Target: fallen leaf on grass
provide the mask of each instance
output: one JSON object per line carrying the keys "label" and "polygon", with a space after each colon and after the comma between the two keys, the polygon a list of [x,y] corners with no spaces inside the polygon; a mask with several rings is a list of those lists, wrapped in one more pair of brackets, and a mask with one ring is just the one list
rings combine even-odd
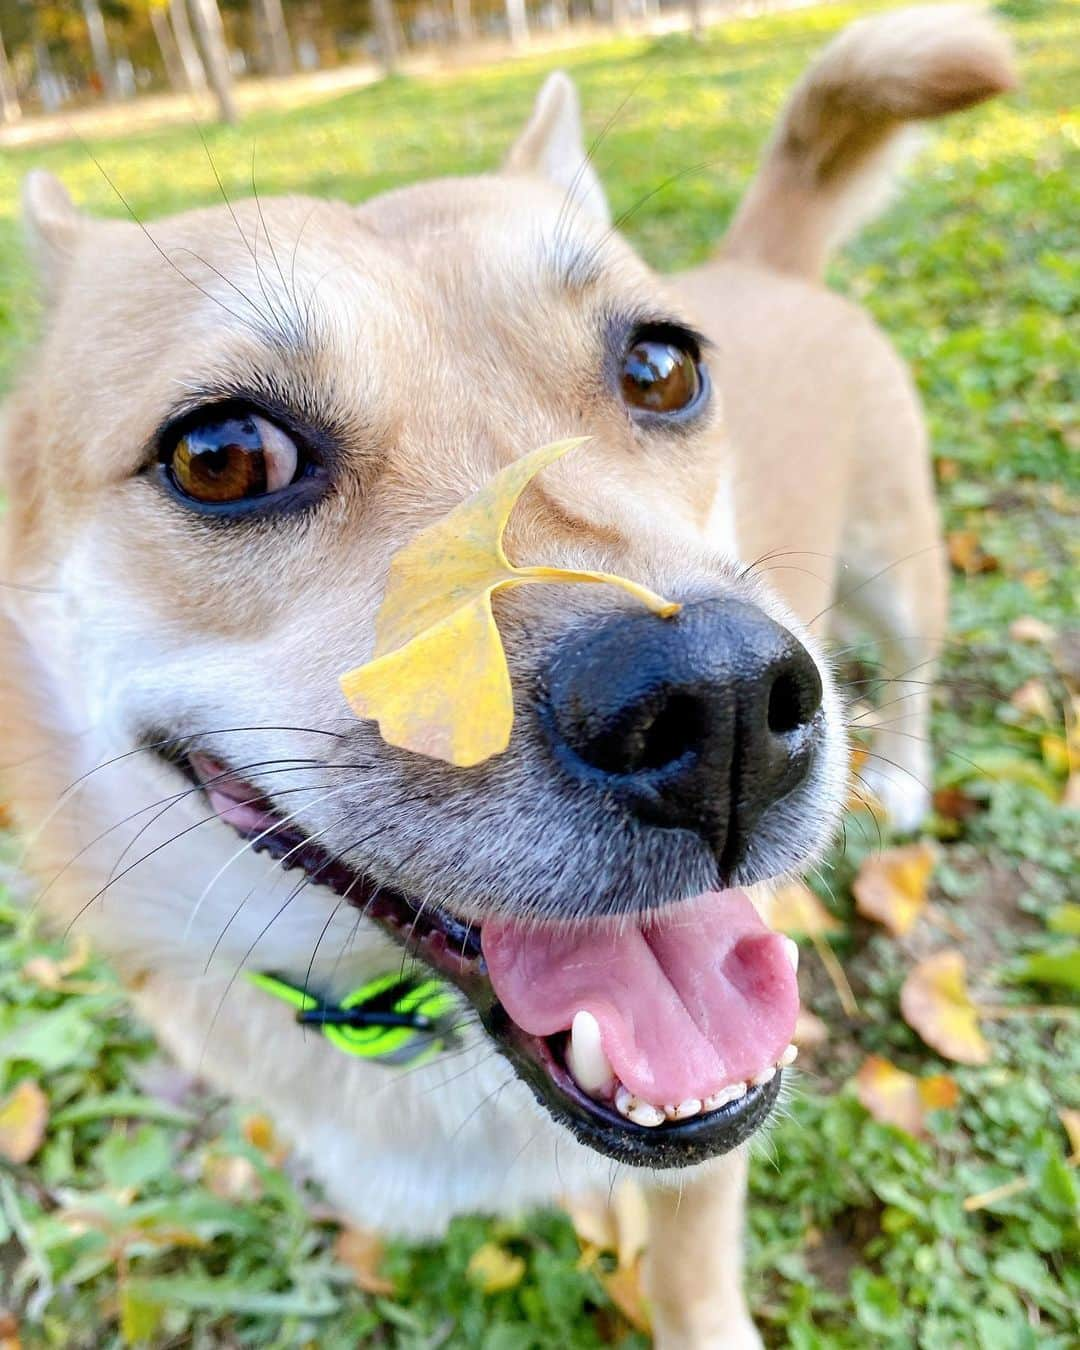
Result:
{"label": "fallen leaf on grass", "polygon": [[958,1101],[958,1086],[949,1075],[935,1075],[920,1079],[898,1068],[885,1058],[871,1054],[864,1062],[854,1079],[858,1100],[877,1122],[897,1126],[917,1138],[926,1135],[926,1116],[932,1110],[950,1108]]}
{"label": "fallen leaf on grass", "polygon": [[957,787],[937,789],[933,795],[933,806],[936,813],[945,820],[962,823],[982,809],[980,802],[966,794],[963,790]]}
{"label": "fallen leaf on grass", "polygon": [[1070,946],[1054,951],[1034,952],[1020,961],[1015,969],[1015,977],[1030,983],[1057,985],[1080,991],[1080,946]]}
{"label": "fallen leaf on grass", "polygon": [[466,768],[504,751],[509,742],[513,718],[513,697],[506,657],[491,605],[495,592],[530,583],[605,583],[625,590],[663,618],[675,614],[680,606],[625,578],[599,572],[572,571],[546,566],[514,566],[504,554],[502,539],[509,516],[525,487],[541,470],[583,442],[580,437],[547,445],[515,461],[449,514],[421,532],[394,556],[377,620],[374,659],[341,677],[341,688],[357,716],[376,720],[387,743]]}
{"label": "fallen leaf on grass", "polygon": [[77,935],[70,954],[58,960],[43,955],[33,958],[25,963],[22,969],[22,974],[50,992],[96,992],[98,986],[82,983],[69,983],[68,977],[84,968],[90,956],[90,944],[85,935]]}
{"label": "fallen leaf on grass", "polygon": [[260,1114],[253,1114],[244,1118],[241,1127],[242,1134],[246,1141],[259,1151],[273,1167],[280,1166],[288,1156],[289,1146],[278,1137],[269,1118]]}
{"label": "fallen leaf on grass", "polygon": [[395,1286],[380,1270],[384,1254],[384,1245],[376,1234],[367,1230],[348,1227],[340,1232],[335,1243],[335,1258],[349,1270],[357,1287],[364,1292],[375,1295],[391,1295],[395,1293]]}
{"label": "fallen leaf on grass", "polygon": [[1054,722],[1056,719],[1054,703],[1044,683],[1036,678],[1031,678],[1019,687],[1009,698],[1009,705],[1025,717],[1035,718],[1044,722]]}
{"label": "fallen leaf on grass", "polygon": [[564,1206],[582,1246],[598,1252],[614,1253],[620,1266],[632,1264],[644,1252],[648,1238],[648,1211],[643,1189],[633,1178],[626,1178],[611,1193],[596,1191],[579,1193],[565,1199]]}
{"label": "fallen leaf on grass", "polygon": [[250,1203],[258,1199],[262,1193],[262,1183],[256,1168],[250,1159],[234,1154],[215,1154],[205,1158],[202,1171],[204,1184],[212,1194],[229,1201]]}
{"label": "fallen leaf on grass", "polygon": [[1008,635],[1015,641],[1044,645],[1050,644],[1056,636],[1056,630],[1050,625],[1037,617],[1029,615],[1017,617],[1009,626]]}
{"label": "fallen leaf on grass", "polygon": [[977,1010],[968,993],[963,954],[954,949],[943,949],[927,958],[914,967],[905,980],[900,993],[900,1005],[904,1019],[928,1045],[945,1058],[966,1064],[979,1065],[987,1063],[990,1057],[990,1048],[979,1027]]}
{"label": "fallen leaf on grass", "polygon": [[642,1283],[642,1263],[640,1258],[631,1265],[618,1267],[615,1271],[601,1275],[600,1280],[606,1292],[624,1318],[637,1330],[647,1335],[651,1333],[651,1323]]}
{"label": "fallen leaf on grass", "polygon": [[776,889],[767,903],[768,921],[771,927],[789,936],[819,937],[841,929],[843,925],[831,914],[817,895],[802,882],[791,882]]}
{"label": "fallen leaf on grass", "polygon": [[1059,1118],[1064,1128],[1069,1141],[1069,1152],[1070,1156],[1080,1155],[1080,1109],[1061,1108],[1058,1113]]}
{"label": "fallen leaf on grass", "polygon": [[910,931],[926,904],[928,883],[935,864],[935,851],[926,843],[915,844],[887,849],[864,860],[853,883],[857,909],[859,913],[882,924],[896,937],[902,937]]}
{"label": "fallen leaf on grass", "polygon": [[23,1079],[0,1105],[0,1157],[17,1164],[25,1163],[34,1155],[44,1139],[49,1110],[48,1099],[38,1084],[30,1079]]}
{"label": "fallen leaf on grass", "polygon": [[470,1259],[466,1270],[467,1278],[485,1294],[499,1293],[518,1286],[525,1273],[526,1263],[522,1257],[512,1253],[498,1243],[488,1241],[476,1249]]}
{"label": "fallen leaf on grass", "polygon": [[792,1039],[795,1045],[801,1050],[812,1050],[824,1044],[829,1038],[828,1026],[818,1016],[806,1009],[801,1008],[797,1016],[796,1024]]}
{"label": "fallen leaf on grass", "polygon": [[949,559],[954,569],[970,576],[986,572],[997,570],[1000,562],[997,558],[983,551],[977,531],[972,530],[956,530],[948,533],[946,541]]}

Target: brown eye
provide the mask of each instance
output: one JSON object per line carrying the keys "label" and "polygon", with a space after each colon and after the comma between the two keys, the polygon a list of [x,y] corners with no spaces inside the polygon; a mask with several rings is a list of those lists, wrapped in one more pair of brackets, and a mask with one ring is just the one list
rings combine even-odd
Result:
{"label": "brown eye", "polygon": [[173,483],[187,496],[201,503],[228,503],[270,494],[288,486],[297,476],[299,461],[297,446],[283,430],[257,414],[249,413],[211,420],[191,426],[176,443],[167,461]]}
{"label": "brown eye", "polygon": [[694,403],[700,393],[702,381],[697,361],[690,351],[672,341],[639,338],[629,349],[624,357],[621,372],[621,387],[623,399],[631,408],[659,414],[668,414],[682,411]]}

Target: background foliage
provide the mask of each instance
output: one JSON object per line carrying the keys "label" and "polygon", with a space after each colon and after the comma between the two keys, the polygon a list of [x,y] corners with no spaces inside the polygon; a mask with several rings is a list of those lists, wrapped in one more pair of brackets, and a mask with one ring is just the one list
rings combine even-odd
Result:
{"label": "background foliage", "polygon": [[[870,307],[909,359],[929,409],[954,575],[952,637],[937,698],[936,869],[912,927],[900,938],[856,910],[851,882],[888,841],[865,811],[853,815],[833,863],[814,885],[835,924],[815,941],[837,957],[859,1008],[849,1016],[812,948],[804,952],[803,992],[826,1032],[754,1162],[750,1241],[750,1299],[768,1342],[799,1347],[976,1347],[987,1350],[1074,1346],[1078,1278],[1075,1109],[1080,1103],[1076,865],[1080,841],[1076,796],[1077,562],[1080,249],[1078,245],[1080,10],[1074,0],[1015,0],[1005,9],[1022,54],[1024,89],[936,132],[897,205],[836,264],[832,282]],[[0,1306],[0,1344],[104,1349],[113,1345],[481,1347],[486,1350],[645,1344],[635,1289],[601,1235],[560,1215],[458,1220],[440,1245],[379,1249],[359,1234],[342,1241],[332,1218],[289,1168],[266,1120],[199,1096],[178,1102],[106,967],[42,937],[15,904],[0,901]],[[785,91],[818,45],[856,11],[831,5],[724,26],[700,45],[683,38],[613,42],[563,55],[597,129],[631,92],[597,157],[617,214],[687,165],[709,165],[672,182],[629,219],[627,230],[649,260],[664,269],[698,260],[730,214]],[[260,192],[307,191],[356,199],[417,176],[490,167],[521,119],[550,60],[532,58],[463,76],[385,82],[346,97],[205,133],[229,191],[249,189],[252,142]],[[79,201],[105,215],[123,211],[82,145],[64,144],[0,161],[0,362],[9,375],[36,318],[13,211],[18,177],[34,163],[59,171]],[[91,148],[143,218],[214,200],[217,190],[199,137],[189,129],[148,131]],[[945,946],[963,951],[989,1062],[965,1067],[943,1062],[899,1016],[900,990],[915,964]],[[889,1113],[854,1081],[872,1054],[921,1079],[942,1075],[955,1084],[954,1105],[923,1112],[920,1137],[877,1118]]]}

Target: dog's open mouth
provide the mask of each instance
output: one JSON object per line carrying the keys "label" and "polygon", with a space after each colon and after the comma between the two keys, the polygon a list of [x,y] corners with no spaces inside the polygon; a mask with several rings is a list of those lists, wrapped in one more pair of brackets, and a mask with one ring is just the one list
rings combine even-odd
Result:
{"label": "dog's open mouth", "polygon": [[733,890],[707,893],[657,914],[601,923],[521,924],[501,916],[470,926],[448,913],[378,885],[319,847],[285,821],[267,798],[208,754],[192,752],[185,765],[223,821],[287,867],[302,869],[313,882],[346,899],[466,996],[488,1034],[543,1105],[586,1145],[621,1161],[649,1167],[684,1167],[728,1151],[748,1138],[766,1119],[779,1091],[780,1071],[795,1058],[791,1039],[798,1010],[795,944],[767,929],[744,893]]}

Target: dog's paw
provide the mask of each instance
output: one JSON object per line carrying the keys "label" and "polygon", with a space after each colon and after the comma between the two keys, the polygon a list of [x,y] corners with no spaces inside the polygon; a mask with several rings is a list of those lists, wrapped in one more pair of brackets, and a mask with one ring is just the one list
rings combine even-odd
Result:
{"label": "dog's paw", "polygon": [[932,806],[931,791],[908,772],[898,767],[880,763],[865,767],[861,774],[862,783],[882,808],[893,831],[904,834],[916,831],[925,820]]}

